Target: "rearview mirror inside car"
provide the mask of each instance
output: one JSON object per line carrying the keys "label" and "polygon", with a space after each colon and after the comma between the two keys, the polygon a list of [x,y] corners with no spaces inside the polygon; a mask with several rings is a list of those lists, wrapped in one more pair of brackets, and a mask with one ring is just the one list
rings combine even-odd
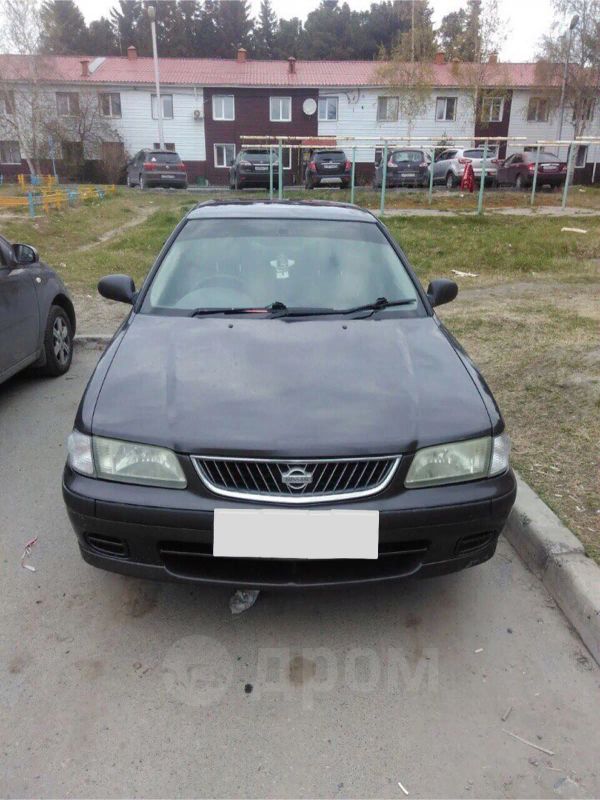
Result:
{"label": "rearview mirror inside car", "polygon": [[123,274],[113,274],[102,278],[98,284],[98,291],[100,295],[108,299],[131,304],[133,302],[135,294],[135,283],[131,277]]}
{"label": "rearview mirror inside car", "polygon": [[458,287],[455,282],[447,279],[437,279],[430,282],[427,291],[427,296],[432,306],[437,306],[448,303],[456,298],[458,291]]}
{"label": "rearview mirror inside car", "polygon": [[13,245],[13,250],[15,261],[20,265],[24,265],[37,263],[40,260],[36,249],[30,245],[17,243]]}

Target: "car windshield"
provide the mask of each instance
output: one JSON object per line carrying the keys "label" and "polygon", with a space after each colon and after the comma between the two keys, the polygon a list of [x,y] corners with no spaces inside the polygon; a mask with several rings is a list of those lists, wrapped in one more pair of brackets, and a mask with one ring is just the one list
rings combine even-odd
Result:
{"label": "car windshield", "polygon": [[406,161],[418,163],[422,162],[424,159],[423,153],[420,151],[402,150],[400,151],[395,151],[392,157],[394,161],[398,163]]}
{"label": "car windshield", "polygon": [[347,221],[281,219],[220,219],[188,220],[166,254],[144,299],[141,313],[188,314],[197,309],[263,309],[274,303],[283,303],[287,308],[348,309],[385,298],[389,301],[408,300],[407,304],[394,310],[399,313],[414,313],[421,308],[416,288],[401,260],[378,226],[371,223]]}
{"label": "car windshield", "polygon": [[164,163],[180,163],[181,160],[179,155],[174,152],[153,152],[148,154],[147,160],[151,162]]}

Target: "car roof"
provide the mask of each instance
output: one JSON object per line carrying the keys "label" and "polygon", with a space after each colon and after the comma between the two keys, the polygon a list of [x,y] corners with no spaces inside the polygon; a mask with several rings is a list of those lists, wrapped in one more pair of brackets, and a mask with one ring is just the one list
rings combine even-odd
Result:
{"label": "car roof", "polygon": [[235,200],[227,201],[211,200],[200,204],[190,211],[187,218],[192,219],[224,218],[303,219],[339,221],[353,221],[373,223],[377,222],[376,217],[369,212],[354,205],[324,201],[265,200],[257,201]]}

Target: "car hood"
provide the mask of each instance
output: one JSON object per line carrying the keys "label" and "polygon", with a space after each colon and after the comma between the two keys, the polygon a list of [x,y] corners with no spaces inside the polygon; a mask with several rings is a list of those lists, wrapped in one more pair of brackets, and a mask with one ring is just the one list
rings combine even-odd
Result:
{"label": "car hood", "polygon": [[92,424],[93,434],[162,445],[183,453],[295,457],[316,457],[406,453],[430,444],[490,434],[492,425],[484,403],[467,369],[434,318],[373,318],[360,320],[316,319],[199,318],[134,315],[123,334],[96,401]]}

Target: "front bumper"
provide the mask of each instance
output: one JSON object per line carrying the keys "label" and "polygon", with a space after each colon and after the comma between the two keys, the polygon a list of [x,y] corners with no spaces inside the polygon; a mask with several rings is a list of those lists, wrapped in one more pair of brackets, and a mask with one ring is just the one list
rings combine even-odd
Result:
{"label": "front bumper", "polygon": [[372,583],[410,576],[426,577],[452,572],[484,562],[494,554],[497,540],[515,500],[516,484],[512,471],[495,478],[469,483],[394,493],[390,487],[378,495],[357,501],[331,504],[336,508],[377,509],[379,513],[379,559],[370,561],[346,560],[307,560],[218,558],[212,555],[214,508],[261,507],[258,503],[233,502],[207,493],[204,497],[192,490],[171,490],[115,483],[88,478],[74,473],[67,467],[64,474],[63,496],[84,559],[92,565],[131,576],[256,588],[308,588]]}

